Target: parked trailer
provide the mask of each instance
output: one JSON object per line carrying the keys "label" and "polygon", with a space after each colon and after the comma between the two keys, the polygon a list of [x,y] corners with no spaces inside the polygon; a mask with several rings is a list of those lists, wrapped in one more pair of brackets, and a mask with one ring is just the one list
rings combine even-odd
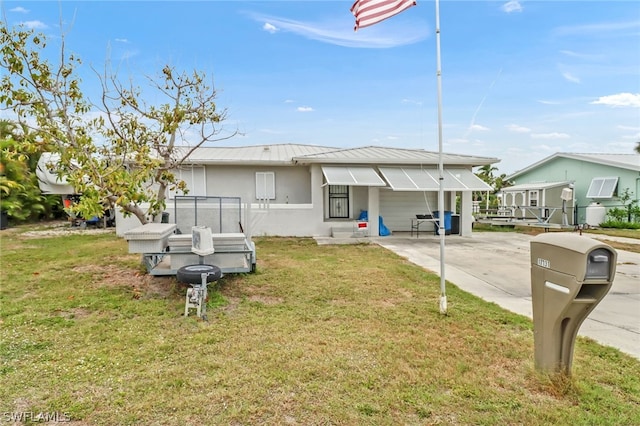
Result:
{"label": "parked trailer", "polygon": [[220,268],[222,273],[243,273],[254,272],[256,267],[256,255],[255,244],[243,233],[219,233],[211,234],[214,253],[206,256],[200,256],[192,252],[192,234],[176,234],[176,225],[164,223],[149,223],[127,231],[124,235],[129,244],[129,253],[142,253],[144,263],[149,273],[156,276],[176,275],[180,268],[187,265],[200,263],[214,265]]}

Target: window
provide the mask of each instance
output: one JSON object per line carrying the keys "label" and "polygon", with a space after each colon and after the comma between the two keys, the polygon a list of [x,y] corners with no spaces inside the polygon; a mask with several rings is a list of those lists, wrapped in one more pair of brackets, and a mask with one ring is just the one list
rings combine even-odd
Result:
{"label": "window", "polygon": [[329,185],[329,218],[349,218],[349,186],[345,185]]}
{"label": "window", "polygon": [[529,206],[533,207],[537,207],[538,205],[538,191],[530,191],[529,194]]}
{"label": "window", "polygon": [[275,176],[274,172],[256,172],[256,199],[263,200],[267,199],[272,200],[276,199],[275,192]]}
{"label": "window", "polygon": [[169,191],[169,198],[172,199],[177,195],[200,196],[206,196],[206,181],[205,168],[202,166],[185,166],[179,169],[173,171],[177,181],[184,181],[189,192],[186,195],[179,191]]}
{"label": "window", "polygon": [[607,199],[612,198],[615,193],[618,181],[618,177],[600,177],[596,178],[593,178],[589,187],[586,197],[594,199]]}

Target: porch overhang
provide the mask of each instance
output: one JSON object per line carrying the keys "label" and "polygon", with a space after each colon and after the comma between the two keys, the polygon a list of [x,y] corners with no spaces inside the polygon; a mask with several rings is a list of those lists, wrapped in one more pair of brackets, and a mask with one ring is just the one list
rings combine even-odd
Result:
{"label": "porch overhang", "polygon": [[[439,169],[427,168],[387,167],[380,167],[379,169],[393,191],[439,191]],[[472,191],[493,191],[493,188],[479,178],[470,170],[461,168],[445,168],[443,175],[443,189],[446,191],[455,191],[459,192]]]}
{"label": "porch overhang", "polygon": [[377,187],[384,187],[386,184],[383,179],[379,176],[373,168],[369,167],[330,166],[322,166],[322,171],[326,180],[326,184],[331,185],[339,185]]}

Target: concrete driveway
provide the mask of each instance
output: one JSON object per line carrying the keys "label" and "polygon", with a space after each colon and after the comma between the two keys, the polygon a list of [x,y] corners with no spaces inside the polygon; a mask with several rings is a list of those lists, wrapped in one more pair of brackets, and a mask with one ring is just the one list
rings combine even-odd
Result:
{"label": "concrete driveway", "polygon": [[[471,237],[447,236],[445,243],[445,279],[460,288],[511,311],[532,318],[530,271],[530,236],[518,233],[488,232],[477,232]],[[640,359],[640,254],[617,250],[618,255],[615,279],[610,291],[580,327],[579,334],[593,339],[605,345],[611,346]],[[438,236],[422,235],[418,238],[392,236],[371,239],[380,245],[439,275],[440,271],[440,241]],[[602,239],[615,239],[607,236],[596,236]],[[640,240],[625,240],[640,244]],[[585,239],[595,235],[583,235]]]}

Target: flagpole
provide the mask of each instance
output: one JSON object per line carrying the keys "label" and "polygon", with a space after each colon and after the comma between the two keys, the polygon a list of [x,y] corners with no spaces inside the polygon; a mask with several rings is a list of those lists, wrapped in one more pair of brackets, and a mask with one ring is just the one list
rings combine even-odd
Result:
{"label": "flagpole", "polygon": [[[436,30],[437,64],[438,122],[439,164],[439,186],[438,195],[439,217],[438,227],[440,238],[440,285],[441,289],[440,304],[440,311],[443,315],[447,313],[447,304],[445,280],[445,251],[444,253],[445,241],[444,193],[444,174],[442,144],[442,99],[441,76],[440,43],[439,0],[435,0],[436,8]],[[411,7],[416,5],[416,0],[356,0],[350,10],[354,14],[356,20],[354,30],[375,24],[391,17]]]}
{"label": "flagpole", "polygon": [[442,95],[441,72],[440,30],[439,7],[439,0],[435,0],[436,38],[437,81],[438,119],[438,141],[439,149],[438,153],[439,163],[439,184],[438,197],[439,219],[440,253],[440,301],[439,305],[441,314],[447,314],[447,302],[445,272],[445,236],[444,197],[444,177],[443,154],[442,129]]}

